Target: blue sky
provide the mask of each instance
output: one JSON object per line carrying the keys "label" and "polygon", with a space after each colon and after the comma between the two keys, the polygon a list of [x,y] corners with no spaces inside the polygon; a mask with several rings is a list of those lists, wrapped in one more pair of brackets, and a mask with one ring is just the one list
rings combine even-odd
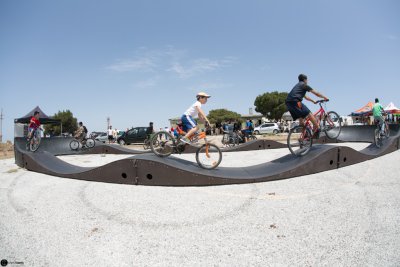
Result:
{"label": "blue sky", "polygon": [[[156,1],[117,0],[113,1],[95,0],[70,0],[66,1],[38,0],[34,1],[2,0],[0,4],[0,105],[4,114],[3,129],[4,141],[13,139],[13,119],[24,115],[38,104],[48,115],[68,109],[91,130],[105,130],[108,115],[113,126],[122,129],[132,126],[144,126],[153,120],[157,127],[167,126],[169,118],[180,116],[194,101],[196,92],[205,91],[213,96],[204,108],[207,113],[210,109],[225,108],[245,115],[252,106],[257,95],[275,90],[288,92],[296,82],[298,73],[306,73],[309,77],[309,84],[331,99],[328,108],[346,115],[378,96],[384,106],[391,101],[400,106],[399,86],[400,82],[400,1],[341,0],[223,1],[210,0],[194,1],[186,0]],[[309,107],[316,108],[310,102]]]}

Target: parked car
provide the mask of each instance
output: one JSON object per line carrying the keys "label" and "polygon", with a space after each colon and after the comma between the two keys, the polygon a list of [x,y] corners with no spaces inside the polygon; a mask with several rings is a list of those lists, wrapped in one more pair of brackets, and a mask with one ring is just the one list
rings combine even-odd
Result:
{"label": "parked car", "polygon": [[94,131],[90,133],[89,136],[90,138],[94,138],[94,139],[98,136],[104,133],[105,132],[98,132]]}
{"label": "parked car", "polygon": [[104,133],[99,133],[95,138],[95,140],[100,142],[104,143],[108,142],[108,137],[107,133],[106,133],[102,132]]}
{"label": "parked car", "polygon": [[269,133],[278,134],[280,131],[279,127],[277,123],[264,123],[254,128],[254,134],[260,134]]}
{"label": "parked car", "polygon": [[147,136],[146,133],[147,127],[136,127],[131,129],[126,132],[124,132],[121,136],[117,138],[117,142],[121,145],[125,145],[126,144],[128,145],[132,143],[143,143]]}

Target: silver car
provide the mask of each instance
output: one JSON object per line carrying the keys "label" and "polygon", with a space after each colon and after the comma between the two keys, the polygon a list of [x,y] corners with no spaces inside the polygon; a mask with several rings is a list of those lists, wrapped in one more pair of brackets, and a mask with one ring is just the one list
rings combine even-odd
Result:
{"label": "silver car", "polygon": [[264,123],[254,128],[254,134],[262,134],[269,133],[278,134],[280,131],[279,127],[277,123]]}

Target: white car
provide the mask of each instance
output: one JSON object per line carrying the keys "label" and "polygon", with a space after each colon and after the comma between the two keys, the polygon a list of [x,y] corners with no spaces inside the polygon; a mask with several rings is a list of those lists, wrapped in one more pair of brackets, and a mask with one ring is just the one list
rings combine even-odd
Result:
{"label": "white car", "polygon": [[108,142],[108,137],[107,133],[101,133],[94,139],[100,142],[104,143]]}
{"label": "white car", "polygon": [[278,134],[280,131],[279,127],[277,123],[264,123],[254,128],[254,134],[262,134],[269,133]]}

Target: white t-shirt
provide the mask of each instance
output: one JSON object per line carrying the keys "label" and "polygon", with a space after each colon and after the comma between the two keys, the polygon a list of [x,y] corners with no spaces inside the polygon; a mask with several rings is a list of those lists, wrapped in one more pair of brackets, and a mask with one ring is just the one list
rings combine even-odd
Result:
{"label": "white t-shirt", "polygon": [[197,101],[192,105],[185,111],[184,115],[188,115],[194,118],[198,116],[198,109],[196,109],[196,107],[201,108],[201,103],[198,101]]}
{"label": "white t-shirt", "polygon": [[108,135],[111,136],[113,135],[113,130],[112,129],[108,129]]}

